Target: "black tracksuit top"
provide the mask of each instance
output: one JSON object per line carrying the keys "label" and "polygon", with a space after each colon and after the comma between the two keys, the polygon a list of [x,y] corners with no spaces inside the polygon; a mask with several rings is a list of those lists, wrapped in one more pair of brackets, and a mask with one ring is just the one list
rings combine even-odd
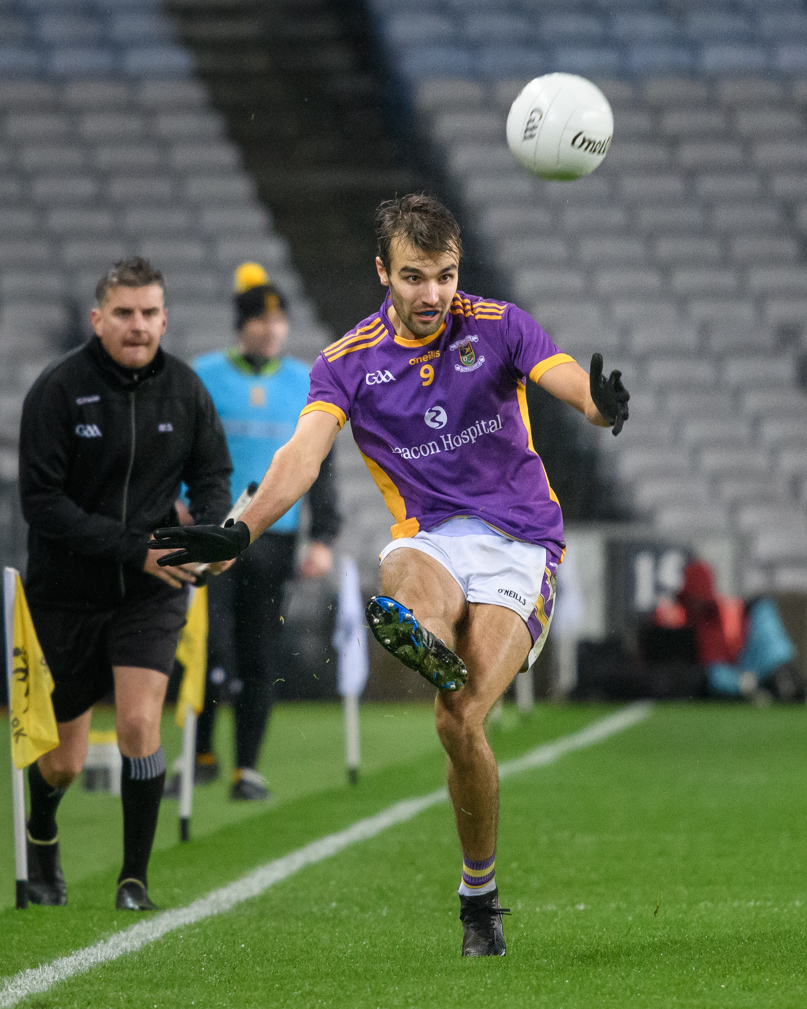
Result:
{"label": "black tracksuit top", "polygon": [[149,366],[136,372],[121,368],[109,357],[96,336],[91,341],[47,367],[26,395],[21,420],[19,482],[24,517],[29,524],[26,590],[29,598],[41,604],[85,610],[113,607],[132,595],[149,595],[165,584],[142,571],[152,530],[178,522],[174,506],[182,481],[187,485],[191,512],[196,523],[219,523],[229,510],[231,463],[223,429],[209,394],[193,370],[178,359],[160,349]]}

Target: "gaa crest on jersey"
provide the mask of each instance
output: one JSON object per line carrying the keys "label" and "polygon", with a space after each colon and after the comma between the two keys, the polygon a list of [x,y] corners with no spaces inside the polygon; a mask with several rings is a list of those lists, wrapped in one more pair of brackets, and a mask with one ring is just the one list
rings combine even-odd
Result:
{"label": "gaa crest on jersey", "polygon": [[454,366],[456,371],[465,372],[470,372],[475,370],[483,364],[485,360],[484,356],[477,357],[473,344],[478,342],[479,338],[476,334],[471,334],[461,340],[457,341],[450,346],[450,351],[459,351],[459,363]]}

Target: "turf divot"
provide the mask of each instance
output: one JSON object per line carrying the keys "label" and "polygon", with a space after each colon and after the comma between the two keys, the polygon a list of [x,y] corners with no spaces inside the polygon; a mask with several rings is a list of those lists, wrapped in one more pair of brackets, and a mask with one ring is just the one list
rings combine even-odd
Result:
{"label": "turf divot", "polygon": [[[245,901],[258,896],[303,868],[325,860],[354,844],[374,837],[393,826],[407,822],[428,808],[448,800],[447,790],[442,788],[422,796],[396,803],[380,813],[356,822],[344,830],[328,835],[255,869],[240,879],[217,889],[182,908],[161,912],[103,940],[42,966],[26,970],[5,981],[0,989],[0,1009],[15,1006],[28,996],[46,991],[62,981],[137,950],[180,928],[226,912]],[[535,748],[521,757],[502,763],[499,768],[500,777],[504,778],[553,763],[566,754],[595,744],[645,719],[650,711],[650,704],[641,702],[622,709],[573,734]]]}

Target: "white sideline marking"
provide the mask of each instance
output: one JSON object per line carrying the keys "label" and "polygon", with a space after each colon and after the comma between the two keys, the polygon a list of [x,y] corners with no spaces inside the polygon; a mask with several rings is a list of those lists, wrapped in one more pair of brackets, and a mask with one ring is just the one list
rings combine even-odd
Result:
{"label": "white sideline marking", "polygon": [[[353,844],[374,837],[390,827],[408,821],[430,807],[448,800],[447,789],[442,788],[423,796],[399,802],[378,814],[358,821],[344,830],[328,835],[284,856],[259,867],[240,879],[217,889],[183,908],[162,912],[95,944],[39,967],[26,970],[7,980],[0,990],[0,1009],[14,1006],[29,995],[43,992],[72,976],[86,972],[96,966],[135,951],[177,929],[230,910],[240,903],[264,893],[268,888],[304,868],[334,855]],[[575,733],[538,747],[523,756],[500,765],[499,772],[501,778],[553,763],[567,753],[590,746],[626,729],[647,717],[651,706],[644,701],[622,709]]]}

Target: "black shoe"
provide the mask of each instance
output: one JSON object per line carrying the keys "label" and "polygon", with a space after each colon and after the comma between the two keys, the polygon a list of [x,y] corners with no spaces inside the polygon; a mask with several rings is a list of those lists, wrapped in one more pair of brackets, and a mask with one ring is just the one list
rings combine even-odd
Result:
{"label": "black shoe", "polygon": [[142,881],[132,878],[122,880],[118,884],[115,906],[117,910],[144,911],[156,911],[160,909],[150,900],[146,887]]}
{"label": "black shoe", "polygon": [[58,837],[52,841],[47,842],[35,840],[27,831],[28,898],[31,903],[46,906],[64,906],[67,902],[65,880],[61,866]]}
{"label": "black shoe", "polygon": [[366,608],[366,615],[370,629],[380,644],[406,666],[418,672],[432,684],[442,690],[455,691],[461,689],[467,678],[467,670],[462,660],[439,639],[419,624],[411,611],[390,597],[377,596],[370,599]]}
{"label": "black shoe", "polygon": [[501,907],[498,898],[498,889],[477,896],[460,896],[461,906],[460,918],[464,931],[461,956],[506,956],[506,946],[503,934],[502,915],[511,914],[509,910]]}
{"label": "black shoe", "polygon": [[[197,755],[194,770],[194,785],[201,785],[208,784],[218,779],[220,772],[220,766],[215,757],[203,763],[199,761],[200,756],[208,757],[213,755]],[[181,783],[181,775],[178,773],[166,780],[163,793],[163,798],[170,799],[175,799],[179,798]]]}
{"label": "black shoe", "polygon": [[238,768],[233,773],[233,782],[230,795],[231,800],[246,801],[273,801],[273,796],[267,785],[266,779],[252,768]]}

